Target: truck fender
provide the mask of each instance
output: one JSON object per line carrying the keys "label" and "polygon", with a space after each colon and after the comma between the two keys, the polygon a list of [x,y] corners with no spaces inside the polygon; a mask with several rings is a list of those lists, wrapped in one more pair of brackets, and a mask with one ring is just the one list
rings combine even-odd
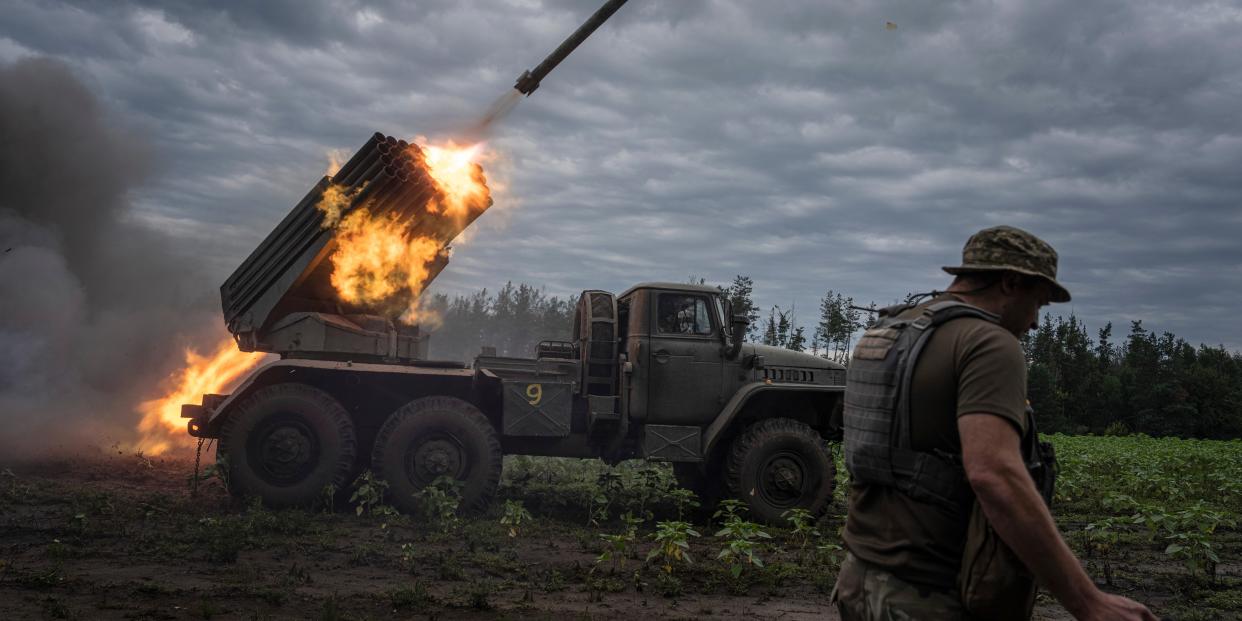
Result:
{"label": "truck fender", "polygon": [[301,359],[280,359],[262,366],[254,371],[226,397],[208,411],[204,423],[211,423],[231,406],[235,402],[255,388],[270,384],[275,375],[285,375],[287,381],[297,381],[298,370],[335,371],[343,371],[367,373],[402,374],[425,376],[453,376],[469,378],[474,376],[475,370],[458,367],[452,367],[359,363],[344,361]]}
{"label": "truck fender", "polygon": [[742,386],[726,404],[714,421],[703,431],[702,443],[704,456],[710,455],[722,437],[752,398],[757,394],[776,391],[789,392],[844,393],[844,386],[828,386],[782,383],[753,382]]}

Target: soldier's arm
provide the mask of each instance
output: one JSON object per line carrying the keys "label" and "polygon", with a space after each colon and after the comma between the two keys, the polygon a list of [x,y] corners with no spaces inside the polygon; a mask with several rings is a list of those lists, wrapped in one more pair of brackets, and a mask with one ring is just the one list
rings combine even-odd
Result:
{"label": "soldier's arm", "polygon": [[992,527],[1047,589],[1078,619],[1119,619],[1156,620],[1155,616],[1144,606],[1131,600],[1100,591],[1090,579],[1060,535],[1051,515],[1039,494],[1021,458],[1019,434],[1010,421],[997,415],[981,413],[958,416],[958,425],[967,477]]}

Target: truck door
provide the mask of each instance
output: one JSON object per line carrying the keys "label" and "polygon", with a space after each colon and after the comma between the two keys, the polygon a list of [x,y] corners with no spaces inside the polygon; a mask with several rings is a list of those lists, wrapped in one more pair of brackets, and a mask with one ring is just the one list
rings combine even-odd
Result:
{"label": "truck door", "polygon": [[650,342],[646,361],[649,381],[647,423],[664,424],[699,425],[714,419],[721,407],[723,364],[719,332],[721,328],[712,309],[712,299],[706,294],[656,290],[651,320]]}

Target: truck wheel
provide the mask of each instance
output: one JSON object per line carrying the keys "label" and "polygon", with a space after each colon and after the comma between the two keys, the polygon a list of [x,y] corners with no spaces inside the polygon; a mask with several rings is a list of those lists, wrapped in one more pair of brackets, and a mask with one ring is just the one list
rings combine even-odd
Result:
{"label": "truck wheel", "polygon": [[413,400],[390,415],[378,433],[372,455],[372,467],[380,477],[388,482],[390,503],[405,513],[414,513],[417,504],[415,494],[441,476],[446,475],[462,482],[459,513],[475,513],[485,511],[494,496],[501,475],[502,453],[497,434],[488,419],[472,404],[454,397],[434,396]]}
{"label": "truck wheel", "polygon": [[227,458],[229,488],[236,495],[255,494],[268,505],[277,507],[308,506],[322,498],[323,491],[329,484],[340,490],[346,485],[355,457],[355,436],[352,422],[347,412],[334,398],[322,390],[301,383],[283,383],[261,388],[245,399],[223,422],[218,454]]}
{"label": "truck wheel", "polygon": [[751,514],[756,520],[771,524],[783,523],[782,513],[793,508],[805,508],[815,517],[822,515],[832,500],[835,481],[835,466],[823,438],[808,425],[791,419],[775,418],[760,421],[747,428],[732,444],[726,463],[725,477],[731,491],[749,506]]}

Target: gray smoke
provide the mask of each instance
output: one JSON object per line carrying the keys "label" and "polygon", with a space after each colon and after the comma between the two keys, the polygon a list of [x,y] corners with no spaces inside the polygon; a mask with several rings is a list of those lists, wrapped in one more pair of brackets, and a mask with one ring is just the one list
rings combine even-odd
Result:
{"label": "gray smoke", "polygon": [[188,259],[176,253],[175,240],[134,219],[128,194],[150,174],[151,154],[135,132],[125,132],[65,64],[49,59],[28,59],[0,67],[0,356],[0,461],[132,441],[139,401],[159,396],[159,387],[182,360],[184,347],[208,345],[219,332],[209,279]]}

